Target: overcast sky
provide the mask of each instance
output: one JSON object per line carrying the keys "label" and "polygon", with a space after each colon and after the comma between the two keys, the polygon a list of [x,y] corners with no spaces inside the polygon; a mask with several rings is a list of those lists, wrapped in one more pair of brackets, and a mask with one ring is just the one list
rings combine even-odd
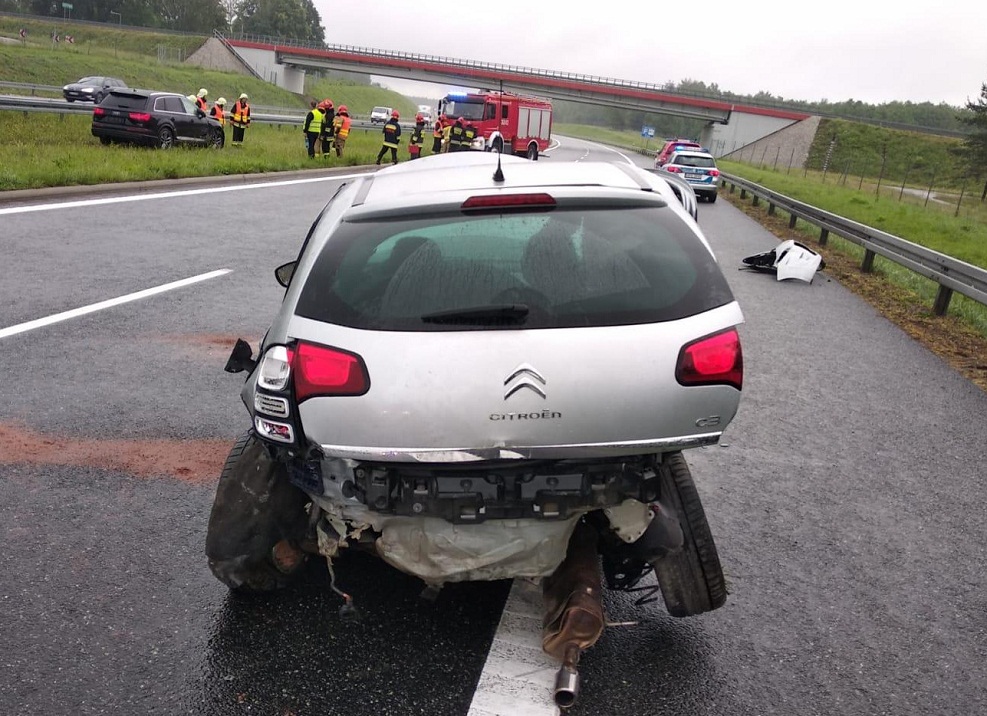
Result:
{"label": "overcast sky", "polygon": [[[837,102],[852,99],[875,105],[893,101],[931,102],[962,106],[979,97],[982,83],[987,82],[987,3],[982,0],[944,0],[920,3],[913,0],[831,0],[819,3],[767,0],[748,2],[655,3],[646,1],[608,0],[597,3],[554,3],[535,0],[498,0],[494,3],[356,2],[313,0],[324,22],[327,43],[465,59],[659,84],[690,79],[743,95],[764,91],[786,99]],[[381,83],[407,93],[441,97],[445,89],[381,79]]]}

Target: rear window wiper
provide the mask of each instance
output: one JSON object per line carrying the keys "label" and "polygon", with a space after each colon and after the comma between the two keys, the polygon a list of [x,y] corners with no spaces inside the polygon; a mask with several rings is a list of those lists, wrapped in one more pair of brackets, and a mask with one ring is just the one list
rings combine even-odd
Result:
{"label": "rear window wiper", "polygon": [[475,325],[490,325],[516,323],[523,323],[529,313],[529,307],[524,304],[502,304],[488,306],[449,310],[431,313],[421,316],[422,321],[428,323]]}

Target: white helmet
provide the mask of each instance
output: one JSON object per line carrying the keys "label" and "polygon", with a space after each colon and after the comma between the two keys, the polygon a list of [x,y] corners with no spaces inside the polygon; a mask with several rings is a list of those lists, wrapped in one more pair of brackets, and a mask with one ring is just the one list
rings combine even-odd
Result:
{"label": "white helmet", "polygon": [[215,104],[221,107],[226,105],[226,99],[222,97],[221,97],[216,100]]}
{"label": "white helmet", "polygon": [[197,96],[201,98],[202,98],[206,97],[208,93],[207,89],[203,88],[201,88],[198,92]]}

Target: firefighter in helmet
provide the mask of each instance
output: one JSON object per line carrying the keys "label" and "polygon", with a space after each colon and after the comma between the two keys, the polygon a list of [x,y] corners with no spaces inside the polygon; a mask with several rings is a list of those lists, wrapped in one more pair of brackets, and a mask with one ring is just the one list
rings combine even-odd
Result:
{"label": "firefighter in helmet", "polygon": [[463,117],[458,117],[452,125],[450,130],[449,141],[449,152],[455,152],[463,149],[463,143],[465,128],[465,121]]}
{"label": "firefighter in helmet", "polygon": [[376,164],[380,164],[382,159],[389,149],[391,154],[392,164],[398,164],[397,151],[398,145],[400,141],[401,129],[399,122],[399,111],[393,110],[390,117],[385,123],[382,129],[383,139],[381,148],[376,159]]}

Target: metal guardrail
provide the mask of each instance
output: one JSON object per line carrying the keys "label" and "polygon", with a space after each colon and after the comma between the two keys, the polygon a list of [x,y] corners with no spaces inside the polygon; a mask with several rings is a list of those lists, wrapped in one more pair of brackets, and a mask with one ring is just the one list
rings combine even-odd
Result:
{"label": "metal guardrail", "polygon": [[947,312],[953,292],[957,292],[983,305],[987,305],[987,270],[911,242],[896,236],[825,211],[732,175],[721,174],[721,178],[732,194],[739,187],[741,200],[749,193],[753,195],[753,204],[758,205],[761,199],[768,203],[768,214],[772,215],[778,207],[790,215],[789,227],[793,229],[799,219],[820,228],[819,244],[825,245],[831,233],[862,247],[865,251],[860,271],[867,273],[872,271],[875,257],[879,255],[939,284],[933,308],[935,314],[941,316]]}
{"label": "metal guardrail", "polygon": [[[28,96],[0,95],[0,111],[43,112],[57,114],[91,114],[94,106],[91,102],[79,101],[70,103],[62,99]],[[303,125],[308,110],[291,108],[251,105],[251,120],[263,124],[288,125]],[[367,120],[352,118],[351,130],[380,130],[380,125],[374,124]],[[0,82],[0,87],[9,87],[62,92],[62,87],[50,87],[42,85],[20,85]],[[402,122],[402,127],[409,129],[413,126]]]}

